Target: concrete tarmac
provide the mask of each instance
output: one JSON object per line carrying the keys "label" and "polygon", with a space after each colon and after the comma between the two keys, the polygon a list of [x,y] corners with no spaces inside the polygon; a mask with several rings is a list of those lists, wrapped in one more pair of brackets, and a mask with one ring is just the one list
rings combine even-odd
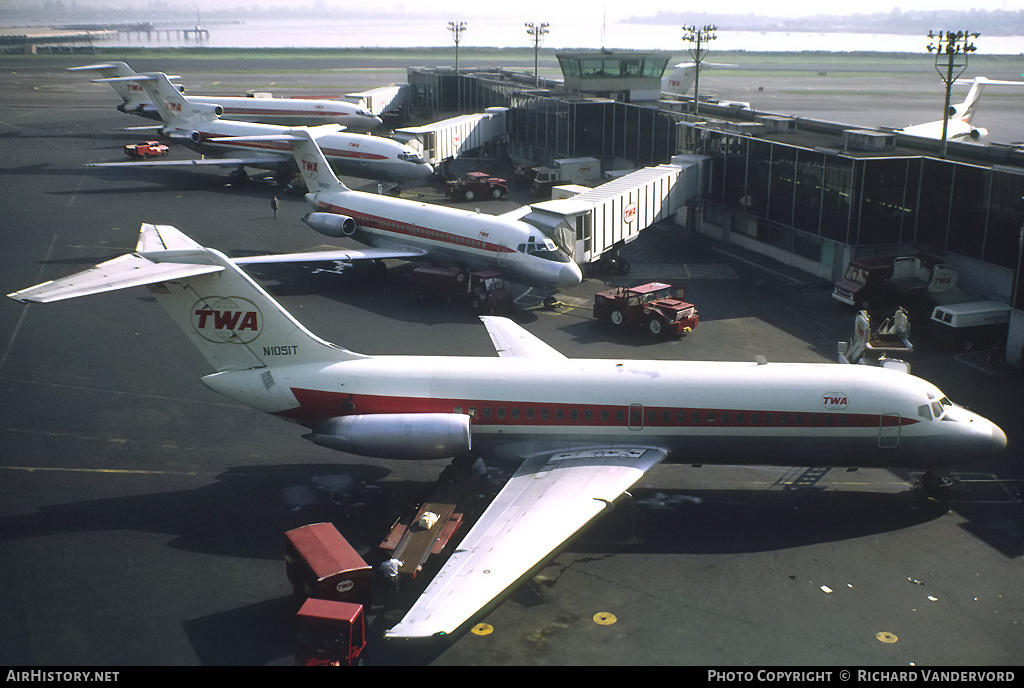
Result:
{"label": "concrete tarmac", "polygon": [[[293,662],[294,611],[282,558],[284,531],[310,522],[331,521],[372,562],[375,548],[401,511],[426,495],[444,464],[364,459],[314,446],[301,439],[302,429],[237,405],[208,390],[198,379],[212,371],[144,290],[129,290],[44,306],[0,300],[0,419],[0,664],[15,666],[282,665]],[[1005,428],[1010,446],[1000,457],[951,472],[956,481],[947,500],[929,500],[915,484],[918,475],[901,471],[660,465],[629,492],[633,495],[485,618],[490,634],[467,633],[439,647],[383,642],[381,635],[400,615],[400,609],[374,605],[365,664],[804,666],[1016,666],[1024,638],[1024,527],[1020,375],[992,375],[922,338],[915,338],[914,372]],[[146,123],[114,111],[114,94],[62,70],[90,60],[0,58],[0,194],[3,294],[81,270],[134,248],[140,223],[172,224],[199,242],[233,254],[307,250],[327,242],[299,222],[306,202],[267,181],[233,186],[222,171],[154,170],[128,172],[85,168],[87,162],[122,159],[121,146],[144,136],[121,129]],[[612,280],[598,275],[562,295],[565,306],[552,312],[525,304],[515,319],[568,356],[714,360],[833,361],[836,343],[851,336],[854,314],[829,298],[829,287],[660,225],[630,247],[631,281],[667,280],[684,287],[702,314],[699,328],[683,339],[659,342],[610,331],[592,320],[588,304]],[[410,286],[407,264],[395,263],[386,282],[284,269],[257,274],[306,327],[328,340],[363,353],[495,355],[485,330],[467,306],[419,301]],[[530,198],[480,204],[483,212],[502,212]],[[509,466],[490,466],[489,489],[496,491]],[[407,189],[411,198],[439,199],[438,188]],[[156,68],[187,75],[187,63]],[[282,200],[276,221],[269,205],[274,194]]]}

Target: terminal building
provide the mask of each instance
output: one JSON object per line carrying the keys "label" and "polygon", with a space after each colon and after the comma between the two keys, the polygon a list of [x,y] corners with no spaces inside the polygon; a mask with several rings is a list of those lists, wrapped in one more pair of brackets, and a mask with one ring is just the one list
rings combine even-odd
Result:
{"label": "terminal building", "polygon": [[493,107],[508,107],[508,152],[514,160],[549,166],[555,159],[597,157],[606,169],[638,168],[666,163],[678,155],[703,157],[704,189],[697,213],[690,212],[687,229],[762,254],[824,281],[838,281],[850,260],[923,253],[934,255],[957,271],[960,287],[974,298],[1004,302],[1014,307],[1006,360],[1019,365],[1024,332],[1024,287],[1020,278],[1024,223],[1024,150],[1018,146],[948,142],[946,158],[940,157],[937,142],[887,130],[864,130],[838,124],[701,102],[699,119],[688,112],[692,101],[665,99],[659,82],[670,57],[669,53],[588,51],[557,54],[565,80],[535,80],[534,75],[500,70],[408,69],[410,107],[425,116],[456,112],[480,112]]}

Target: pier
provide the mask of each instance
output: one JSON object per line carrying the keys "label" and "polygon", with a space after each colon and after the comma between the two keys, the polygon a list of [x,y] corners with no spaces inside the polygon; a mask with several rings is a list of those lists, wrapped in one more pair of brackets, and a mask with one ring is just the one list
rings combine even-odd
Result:
{"label": "pier", "polygon": [[92,45],[97,42],[116,39],[124,35],[149,40],[175,37],[188,39],[193,38],[199,41],[209,38],[209,30],[198,24],[186,26],[176,25],[162,25],[152,22],[137,22],[133,23],[70,25],[64,25],[52,27],[20,27],[0,29],[0,50],[7,52],[18,52],[35,53],[39,46],[71,46]]}

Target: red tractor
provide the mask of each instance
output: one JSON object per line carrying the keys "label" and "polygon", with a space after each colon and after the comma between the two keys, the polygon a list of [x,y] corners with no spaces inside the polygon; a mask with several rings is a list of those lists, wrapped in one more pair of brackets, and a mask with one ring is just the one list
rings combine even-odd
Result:
{"label": "red tractor", "polygon": [[445,196],[456,200],[462,200],[469,201],[489,198],[497,200],[505,198],[509,192],[506,180],[501,178],[493,177],[481,172],[470,172],[461,179],[448,182],[445,189]]}
{"label": "red tractor", "polygon": [[145,141],[140,143],[126,145],[124,148],[125,154],[131,157],[143,157],[166,156],[169,150],[168,146],[161,144],[157,141]]}
{"label": "red tractor", "polygon": [[616,326],[642,327],[653,337],[677,336],[690,331],[697,326],[698,316],[695,306],[682,300],[684,293],[665,283],[653,282],[635,287],[620,287],[596,294],[593,312],[594,317],[611,323]]}

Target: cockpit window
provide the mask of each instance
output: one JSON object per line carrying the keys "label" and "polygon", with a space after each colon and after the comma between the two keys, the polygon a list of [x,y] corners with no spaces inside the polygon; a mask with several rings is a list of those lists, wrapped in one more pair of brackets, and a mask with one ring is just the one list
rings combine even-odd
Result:
{"label": "cockpit window", "polygon": [[517,248],[519,252],[558,262],[569,262],[569,258],[564,252],[560,251],[554,241],[547,237],[537,237],[532,235],[528,237],[527,243],[519,244]]}
{"label": "cockpit window", "polygon": [[[946,396],[940,399],[931,401],[927,404],[919,406],[918,413],[922,418],[931,419],[940,419],[945,413],[947,408],[955,406]],[[932,395],[928,395],[933,399]]]}
{"label": "cockpit window", "polygon": [[423,157],[419,154],[414,152],[400,152],[397,157],[401,160],[417,164],[423,164],[425,161]]}

